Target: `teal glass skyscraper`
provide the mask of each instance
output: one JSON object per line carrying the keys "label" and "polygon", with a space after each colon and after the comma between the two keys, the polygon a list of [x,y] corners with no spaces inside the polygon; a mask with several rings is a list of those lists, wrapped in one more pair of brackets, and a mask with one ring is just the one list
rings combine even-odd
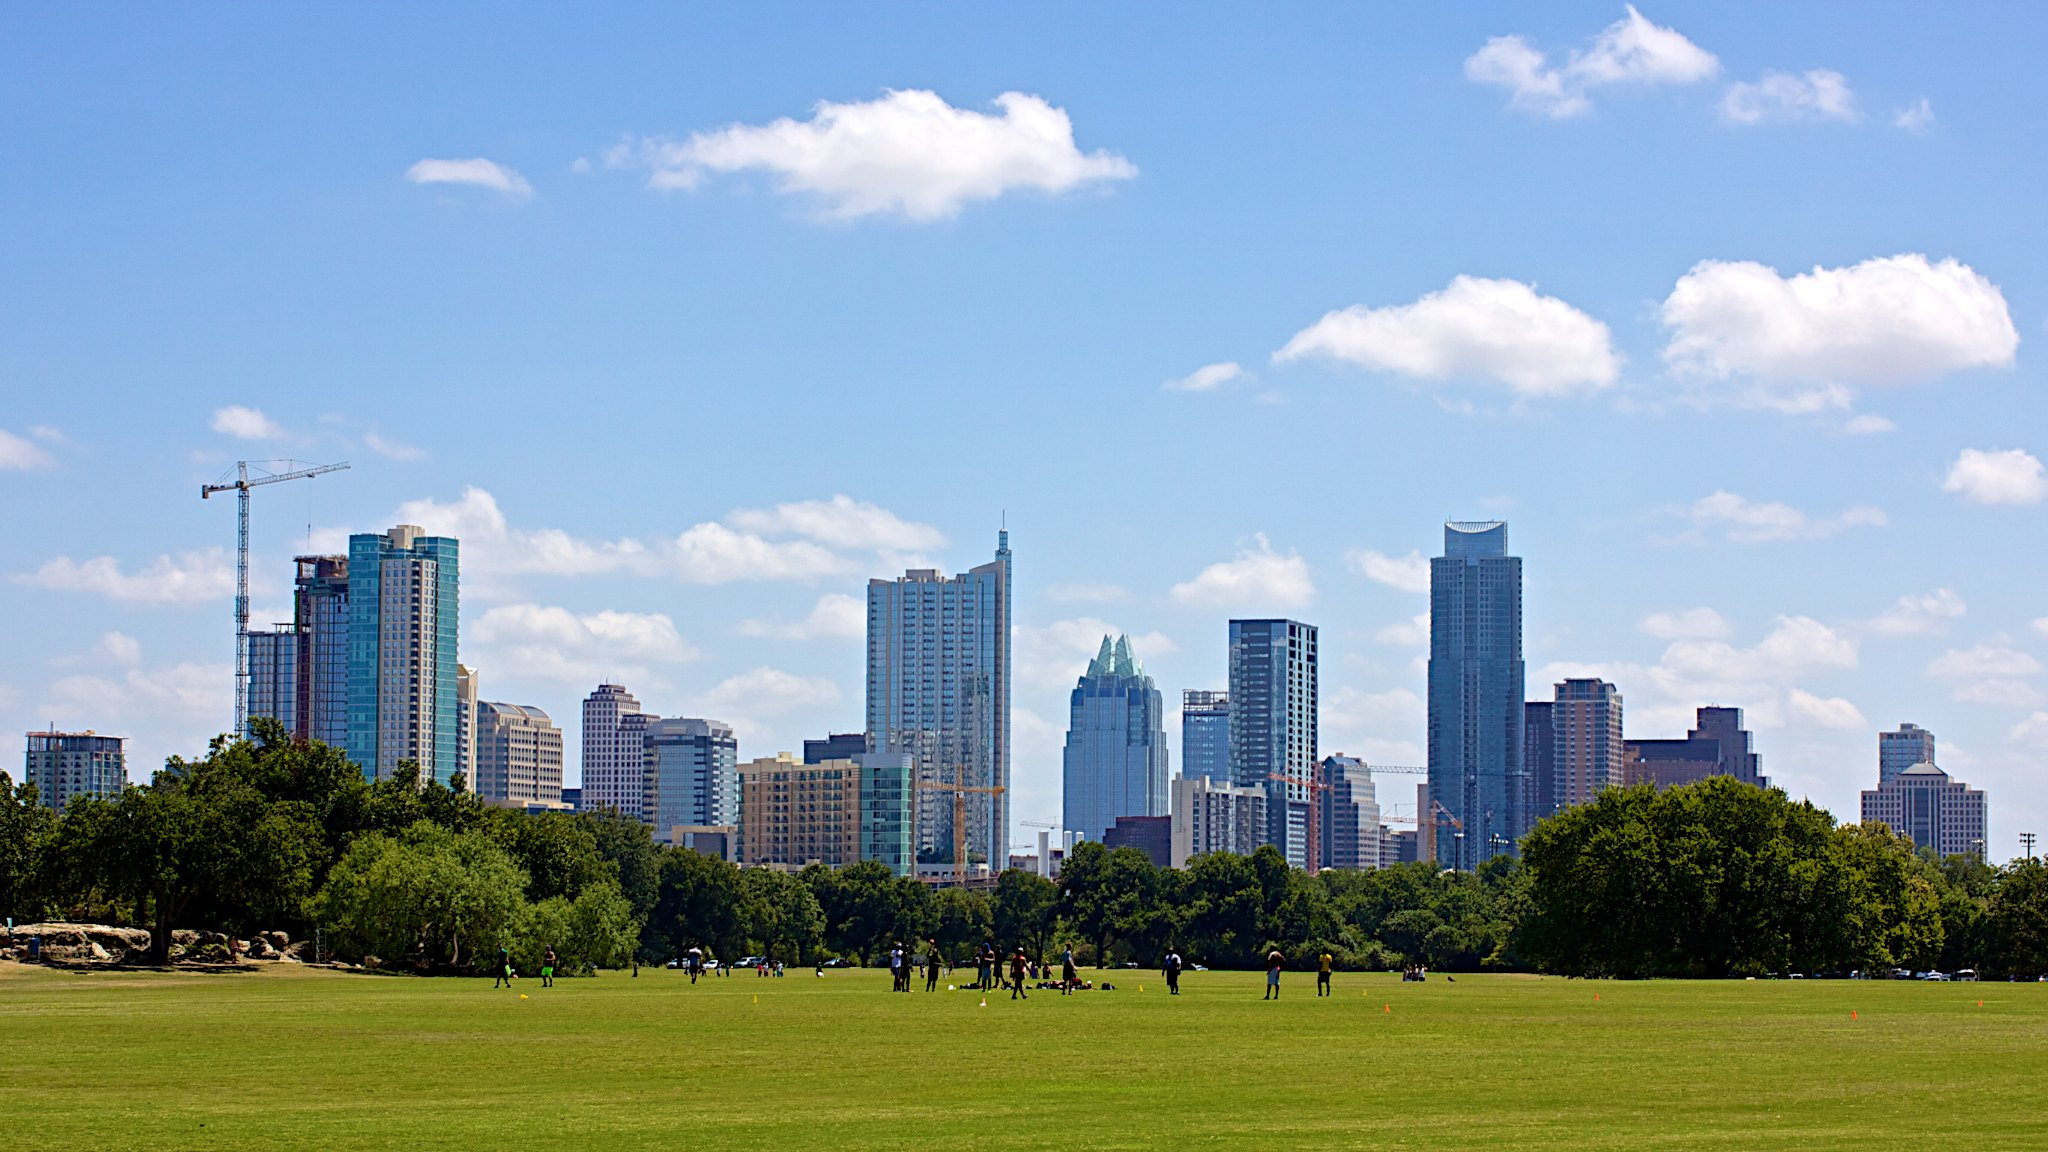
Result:
{"label": "teal glass skyscraper", "polygon": [[1169,763],[1163,723],[1163,697],[1135,657],[1127,637],[1103,637],[1101,649],[1070,694],[1070,724],[1063,755],[1063,828],[1099,843],[1120,816],[1158,816],[1167,814]]}
{"label": "teal glass skyscraper", "polygon": [[1528,830],[1530,798],[1523,752],[1525,672],[1522,649],[1522,574],[1520,557],[1508,556],[1505,522],[1447,522],[1444,555],[1431,560],[1430,640],[1427,713],[1430,811],[1419,814],[1434,834],[1436,860],[1445,867],[1469,870],[1490,857],[1515,851],[1519,838]]}
{"label": "teal glass skyscraper", "polygon": [[964,794],[965,842],[969,865],[985,862],[994,873],[1007,865],[1010,784],[1011,558],[1007,531],[1002,531],[993,561],[948,578],[933,569],[913,569],[898,579],[869,581],[867,610],[866,735],[871,752],[910,754],[915,767],[917,855],[921,863],[953,863],[955,796],[942,787],[962,785],[978,790]]}
{"label": "teal glass skyscraper", "polygon": [[458,725],[457,656],[459,550],[456,538],[428,536],[416,525],[398,525],[386,533],[351,535],[348,565],[348,631],[347,752],[370,780],[392,776],[401,761],[416,761],[422,778],[447,783],[457,770]]}

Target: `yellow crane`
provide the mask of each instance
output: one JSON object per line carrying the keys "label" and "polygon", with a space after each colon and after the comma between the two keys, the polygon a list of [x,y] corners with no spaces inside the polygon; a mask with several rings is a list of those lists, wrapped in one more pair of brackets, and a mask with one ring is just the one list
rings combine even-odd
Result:
{"label": "yellow crane", "polygon": [[[966,765],[954,765],[955,783],[912,781],[913,792],[921,791],[953,794],[954,799],[953,828],[953,849],[956,883],[964,888],[967,878],[966,799],[969,794],[1000,795],[1007,790],[1002,786],[977,786],[965,784]],[[990,866],[991,875],[997,871],[992,860]]]}
{"label": "yellow crane", "polygon": [[[280,473],[271,472],[266,465],[280,463],[290,466],[297,461],[237,461],[234,472],[213,484],[201,484],[201,495],[203,500],[218,492],[235,491],[238,499],[237,591],[235,601],[236,648],[234,733],[238,738],[247,735],[248,684],[249,680],[248,653],[250,491],[255,487],[312,477],[350,468],[349,462],[300,468]],[[263,473],[252,478],[250,474],[252,467]]]}

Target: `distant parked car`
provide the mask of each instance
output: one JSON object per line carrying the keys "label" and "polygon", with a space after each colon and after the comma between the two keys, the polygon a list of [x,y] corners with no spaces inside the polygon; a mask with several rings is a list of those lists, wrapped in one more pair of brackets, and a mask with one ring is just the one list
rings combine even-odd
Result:
{"label": "distant parked car", "polygon": [[1954,975],[1954,979],[1958,981],[1969,982],[1976,982],[1979,978],[1978,973],[1973,969],[1960,969]]}
{"label": "distant parked car", "polygon": [[828,968],[842,968],[851,966],[850,962],[843,958],[837,957],[824,960],[819,967]]}
{"label": "distant parked car", "polygon": [[741,957],[737,964],[741,968],[751,967],[756,967],[764,962],[764,957],[752,955]]}

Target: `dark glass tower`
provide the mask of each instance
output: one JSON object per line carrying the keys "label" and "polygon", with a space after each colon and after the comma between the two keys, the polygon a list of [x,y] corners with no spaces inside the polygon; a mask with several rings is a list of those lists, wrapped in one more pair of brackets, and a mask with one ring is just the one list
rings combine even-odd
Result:
{"label": "dark glass tower", "polygon": [[1316,626],[1285,619],[1230,620],[1229,637],[1230,764],[1233,783],[1266,791],[1267,837],[1295,866],[1308,867],[1308,835],[1317,760],[1318,663]]}
{"label": "dark glass tower", "polygon": [[1163,697],[1132,652],[1128,637],[1104,638],[1100,650],[1070,695],[1070,724],[1063,757],[1063,829],[1101,842],[1120,817],[1166,816],[1168,809],[1168,754],[1163,726]]}
{"label": "dark glass tower", "polygon": [[1428,738],[1430,811],[1421,815],[1434,831],[1436,861],[1447,867],[1469,870],[1492,856],[1515,852],[1518,839],[1528,830],[1531,800],[1523,748],[1525,736],[1521,558],[1507,555],[1506,524],[1499,522],[1447,522],[1444,555],[1431,560],[1431,631],[1428,676]]}

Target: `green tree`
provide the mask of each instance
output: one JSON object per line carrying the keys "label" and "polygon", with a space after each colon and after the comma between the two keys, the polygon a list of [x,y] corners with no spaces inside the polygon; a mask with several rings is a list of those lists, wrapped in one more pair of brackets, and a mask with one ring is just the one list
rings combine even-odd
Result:
{"label": "green tree", "polygon": [[0,770],[0,916],[10,916],[21,922],[40,918],[44,901],[43,890],[44,854],[56,824],[55,812],[39,804],[36,787],[30,783],[14,784],[5,772]]}
{"label": "green tree", "polygon": [[358,838],[334,869],[313,906],[315,917],[327,929],[336,954],[356,961],[368,956],[421,969],[476,968],[513,943],[520,920],[531,916],[523,896],[528,879],[493,840],[479,832],[457,833],[425,819],[394,836],[374,832]]}
{"label": "green tree", "polygon": [[[951,964],[956,964],[971,954],[973,948],[991,937],[994,931],[993,900],[988,893],[958,888],[946,888],[935,893],[936,925],[934,932],[941,956]],[[1053,885],[1041,878],[1032,876],[1043,884],[1048,906],[1053,898]],[[1005,872],[997,880],[998,894],[1010,872]],[[1042,935],[1026,945],[1042,947]]]}
{"label": "green tree", "polygon": [[897,878],[887,865],[870,859],[834,870],[820,866],[807,867],[799,874],[819,902],[825,918],[825,945],[838,954],[860,958],[863,963],[871,963],[898,929],[899,909]]}
{"label": "green tree", "polygon": [[746,948],[740,917],[740,869],[727,861],[688,849],[677,849],[663,854],[654,911],[648,922],[648,932],[664,957],[676,957],[692,946],[708,947],[716,958],[732,961]]}
{"label": "green tree", "polygon": [[1261,923],[1265,896],[1250,857],[1222,852],[1199,855],[1189,860],[1181,886],[1184,911],[1177,929],[1188,958],[1215,967],[1247,967],[1253,965],[1262,942]]}
{"label": "green tree", "polygon": [[768,960],[785,959],[797,963],[824,938],[824,914],[810,887],[794,875],[767,868],[744,869],[740,875],[740,891],[742,931]]}
{"label": "green tree", "polygon": [[1995,974],[2030,978],[2048,974],[2048,864],[2032,859],[2016,859],[2005,867],[1985,913],[1987,957],[1984,967]]}
{"label": "green tree", "polygon": [[617,868],[600,853],[592,825],[568,813],[529,813],[508,809],[490,809],[480,826],[528,876],[527,899],[536,902],[559,896],[572,900],[587,886],[602,883],[617,884]]}
{"label": "green tree", "polygon": [[1060,895],[1059,886],[1045,877],[1015,869],[1007,869],[998,876],[995,891],[989,902],[989,919],[983,930],[964,941],[970,953],[974,946],[992,939],[1008,944],[1022,944],[1032,956],[1043,956],[1057,924]]}

